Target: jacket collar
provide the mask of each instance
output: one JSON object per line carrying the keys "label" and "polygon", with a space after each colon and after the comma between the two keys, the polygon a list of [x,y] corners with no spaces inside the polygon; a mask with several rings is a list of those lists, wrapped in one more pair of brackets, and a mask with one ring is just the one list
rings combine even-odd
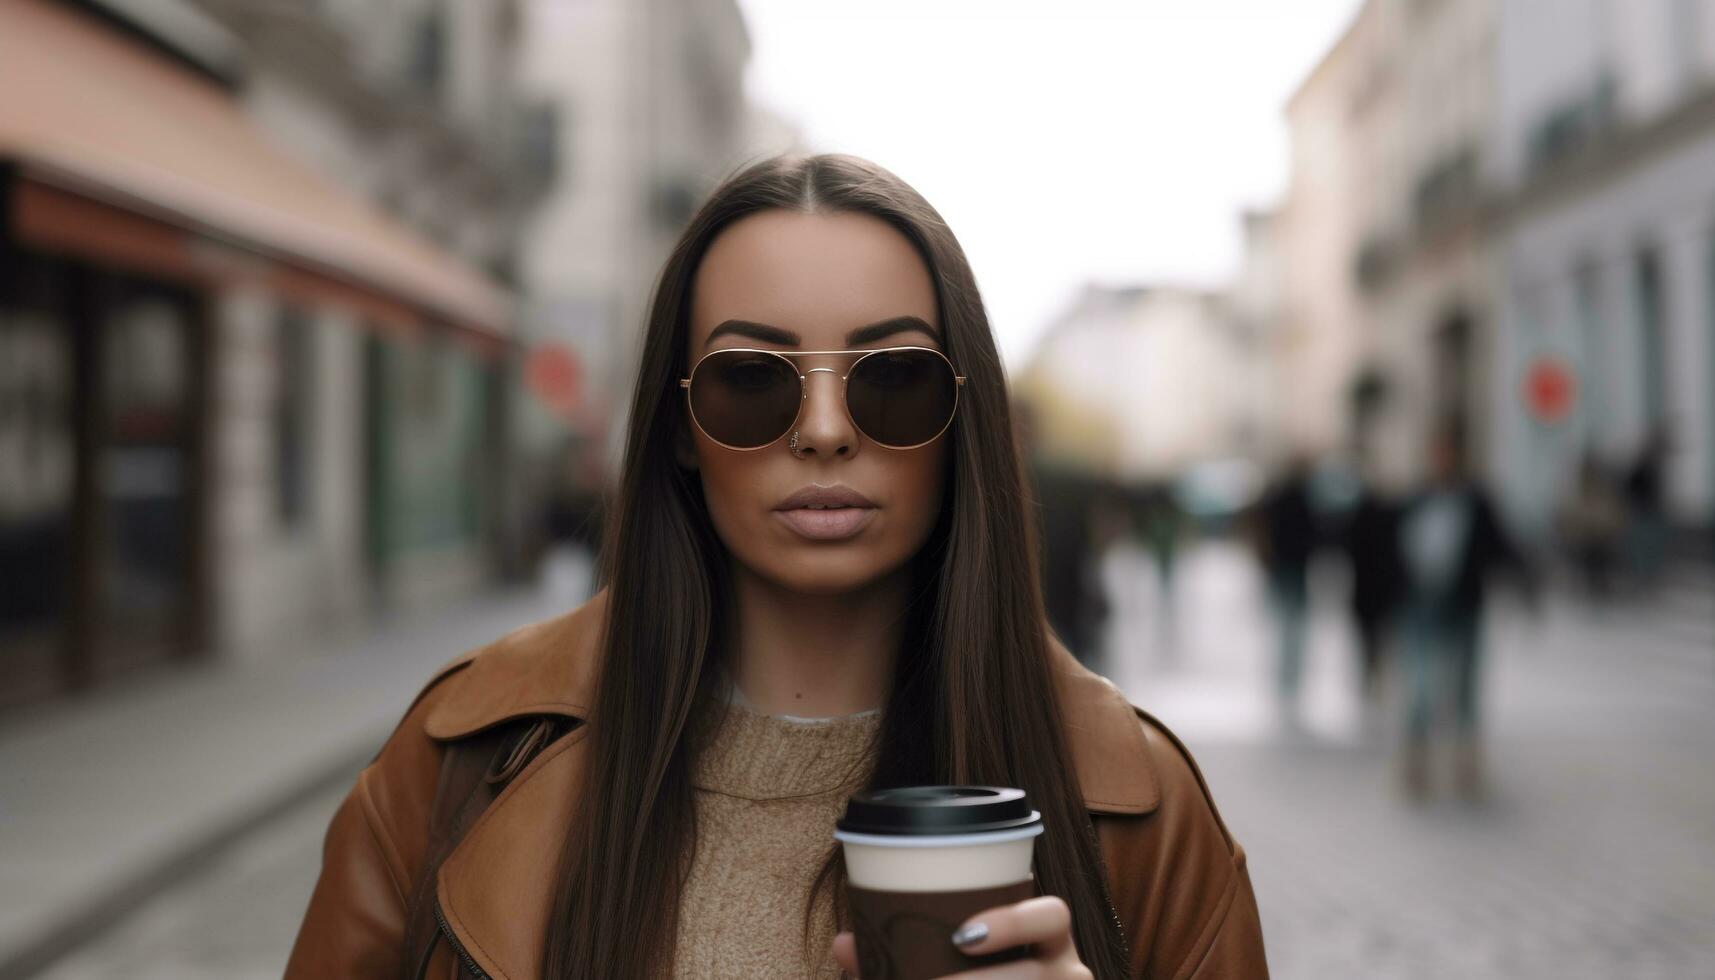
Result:
{"label": "jacket collar", "polygon": [[[540,974],[540,937],[544,934],[561,840],[574,806],[584,755],[580,748],[588,729],[580,726],[537,756],[484,812],[440,868],[437,893],[447,922],[468,953],[493,977],[532,980]],[[426,718],[425,731],[436,740],[457,739],[513,718],[544,713],[587,719],[591,707],[607,602],[605,590],[571,613],[520,630],[449,664],[442,673],[458,695],[441,698]],[[1159,803],[1159,787],[1137,712],[1112,683],[1083,667],[1059,642],[1051,640],[1050,646],[1062,717],[1086,807],[1091,813],[1133,815],[1152,812]]]}

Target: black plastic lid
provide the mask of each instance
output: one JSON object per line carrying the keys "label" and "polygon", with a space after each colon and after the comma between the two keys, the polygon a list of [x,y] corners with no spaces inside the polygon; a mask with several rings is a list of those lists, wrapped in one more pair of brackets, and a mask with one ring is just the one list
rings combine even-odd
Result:
{"label": "black plastic lid", "polygon": [[848,800],[844,816],[836,822],[836,828],[844,832],[894,836],[937,835],[979,833],[1027,827],[1041,822],[1040,814],[1030,807],[1023,790],[1009,787],[940,785],[892,788],[856,794]]}

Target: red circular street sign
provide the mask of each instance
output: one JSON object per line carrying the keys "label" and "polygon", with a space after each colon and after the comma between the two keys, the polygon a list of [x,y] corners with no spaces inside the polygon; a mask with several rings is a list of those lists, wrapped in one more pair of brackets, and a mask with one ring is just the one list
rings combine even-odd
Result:
{"label": "red circular street sign", "polygon": [[545,344],[532,351],[528,356],[525,369],[527,385],[544,405],[561,418],[570,420],[577,411],[582,392],[582,367],[576,355],[559,344]]}
{"label": "red circular street sign", "polygon": [[1533,417],[1542,422],[1555,423],[1562,421],[1569,415],[1576,401],[1577,381],[1572,371],[1559,357],[1543,356],[1533,361],[1526,370],[1523,387],[1523,396],[1527,407]]}

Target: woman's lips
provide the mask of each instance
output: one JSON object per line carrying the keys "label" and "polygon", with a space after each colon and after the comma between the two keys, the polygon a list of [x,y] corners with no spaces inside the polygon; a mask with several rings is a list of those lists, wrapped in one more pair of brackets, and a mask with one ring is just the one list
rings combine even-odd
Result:
{"label": "woman's lips", "polygon": [[876,508],[870,507],[843,507],[824,509],[797,508],[772,511],[789,527],[804,537],[816,540],[839,540],[852,537],[859,533],[872,521]]}

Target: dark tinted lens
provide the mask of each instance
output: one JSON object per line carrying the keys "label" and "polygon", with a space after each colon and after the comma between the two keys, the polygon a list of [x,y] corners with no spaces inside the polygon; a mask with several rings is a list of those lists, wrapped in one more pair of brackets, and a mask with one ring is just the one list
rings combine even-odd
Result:
{"label": "dark tinted lens", "polygon": [[910,447],[930,441],[946,427],[954,412],[957,390],[954,374],[948,362],[934,352],[923,350],[903,350],[867,355],[856,365],[848,381],[848,401],[853,420],[871,440],[887,446]]}
{"label": "dark tinted lens", "polygon": [[768,445],[783,435],[797,416],[802,395],[798,374],[788,361],[775,355],[741,351],[714,351],[696,367],[690,386],[690,404],[698,424],[710,437],[731,447],[752,448]]}

